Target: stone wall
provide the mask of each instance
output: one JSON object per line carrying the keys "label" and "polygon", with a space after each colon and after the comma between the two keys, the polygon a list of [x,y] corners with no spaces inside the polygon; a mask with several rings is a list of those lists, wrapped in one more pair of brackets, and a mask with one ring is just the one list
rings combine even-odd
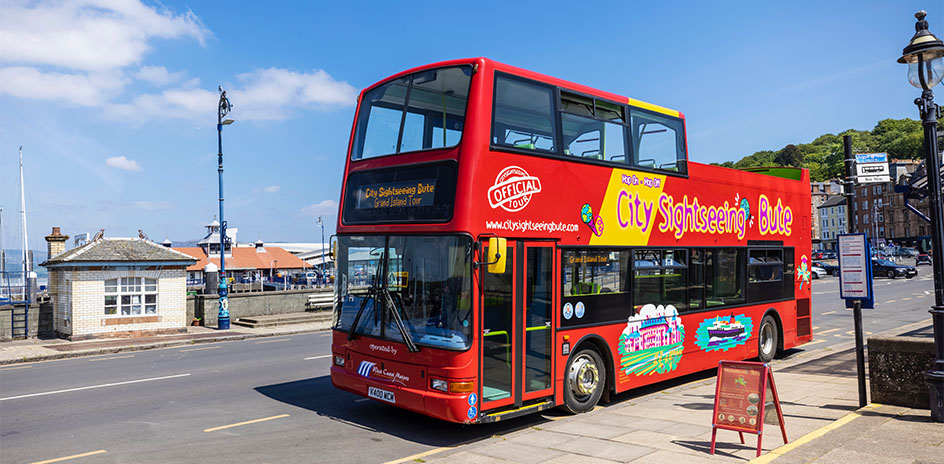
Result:
{"label": "stone wall", "polygon": [[[34,338],[38,337],[43,338],[51,336],[53,334],[51,321],[52,311],[51,305],[47,303],[34,303],[30,305],[27,315],[28,319],[28,338]],[[10,305],[0,305],[0,341],[7,341],[12,340],[12,316],[14,311],[14,307]],[[18,305],[16,309],[18,312],[22,310],[22,305]]]}
{"label": "stone wall", "polygon": [[930,409],[929,387],[924,374],[929,371],[934,360],[934,352],[933,339],[913,337],[868,337],[869,374],[871,402],[922,409]]}
{"label": "stone wall", "polygon": [[[301,290],[294,290],[229,294],[229,301],[230,320],[235,321],[241,317],[303,312],[306,308],[309,294],[318,293],[310,288]],[[214,294],[206,295],[188,295],[187,302],[187,313],[190,320],[194,317],[201,318],[205,326],[216,327],[219,308],[218,296]]]}

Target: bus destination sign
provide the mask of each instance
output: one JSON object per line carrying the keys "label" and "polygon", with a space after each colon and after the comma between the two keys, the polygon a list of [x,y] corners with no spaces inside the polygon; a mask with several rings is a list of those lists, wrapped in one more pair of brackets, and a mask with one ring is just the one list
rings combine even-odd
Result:
{"label": "bus destination sign", "polygon": [[363,209],[427,206],[433,205],[435,197],[436,179],[425,179],[423,180],[367,185],[360,188],[358,193],[357,209]]}

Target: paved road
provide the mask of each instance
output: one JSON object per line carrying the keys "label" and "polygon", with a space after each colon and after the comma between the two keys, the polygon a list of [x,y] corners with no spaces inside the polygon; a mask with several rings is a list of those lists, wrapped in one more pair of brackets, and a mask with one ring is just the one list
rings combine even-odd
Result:
{"label": "paved road", "polygon": [[[0,463],[30,462],[81,455],[65,462],[383,462],[543,423],[559,413],[536,415],[495,424],[464,426],[441,422],[333,389],[328,376],[330,334],[326,332],[192,346],[0,367]],[[932,284],[926,271],[913,280],[876,279],[877,309],[864,311],[866,331],[877,332],[928,319]],[[836,278],[827,278],[813,282],[814,342],[804,350],[822,350],[852,339],[852,317],[839,300]],[[620,401],[642,393],[620,394]],[[668,383],[644,390],[667,388]]]}
{"label": "paved road", "polygon": [[[930,319],[929,310],[934,300],[932,275],[928,266],[921,266],[917,277],[910,279],[897,279],[877,278],[873,280],[875,295],[875,309],[863,309],[863,325],[866,337],[874,333],[879,333],[912,323]],[[854,340],[852,309],[845,308],[844,302],[839,297],[839,286],[837,277],[826,277],[813,282],[813,305],[814,341],[804,346],[804,350],[820,349]]]}

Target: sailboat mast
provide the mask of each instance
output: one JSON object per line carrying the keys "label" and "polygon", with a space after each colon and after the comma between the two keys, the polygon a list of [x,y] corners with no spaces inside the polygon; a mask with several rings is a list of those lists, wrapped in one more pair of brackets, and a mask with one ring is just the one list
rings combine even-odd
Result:
{"label": "sailboat mast", "polygon": [[0,205],[0,274],[5,273],[5,262],[6,258],[5,253],[5,249],[3,245],[3,238],[2,215],[3,209]]}
{"label": "sailboat mast", "polygon": [[26,215],[25,188],[24,183],[22,145],[19,148],[19,163],[20,185],[21,213],[21,217],[23,237],[23,253],[24,275],[24,280],[28,275],[29,271],[32,269],[32,263],[30,262],[29,255]]}

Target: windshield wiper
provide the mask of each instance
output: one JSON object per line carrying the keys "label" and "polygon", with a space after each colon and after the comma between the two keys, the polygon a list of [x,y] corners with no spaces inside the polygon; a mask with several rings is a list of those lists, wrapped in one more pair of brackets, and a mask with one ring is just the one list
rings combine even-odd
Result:
{"label": "windshield wiper", "polygon": [[389,291],[384,286],[380,290],[384,296],[384,302],[400,332],[402,337],[410,352],[418,352],[419,350],[414,341],[409,331],[407,331],[404,325],[398,309]]}
{"label": "windshield wiper", "polygon": [[[361,303],[360,307],[352,323],[347,340],[354,340],[360,320],[367,305],[368,300],[373,300],[375,305],[379,298],[382,306],[391,316],[395,323],[407,347],[410,352],[418,352],[419,350],[410,332],[406,330],[402,318],[390,292],[386,287],[385,271],[387,267],[387,253],[383,252],[381,259],[382,261],[375,274],[374,283],[368,287],[368,291]],[[379,288],[375,283],[380,282]]]}
{"label": "windshield wiper", "polygon": [[348,340],[352,340],[355,338],[360,319],[366,307],[369,300],[377,301],[377,294],[381,291],[372,284],[369,286],[368,291],[365,295],[361,303],[360,307],[353,320],[349,334],[347,338]]}

